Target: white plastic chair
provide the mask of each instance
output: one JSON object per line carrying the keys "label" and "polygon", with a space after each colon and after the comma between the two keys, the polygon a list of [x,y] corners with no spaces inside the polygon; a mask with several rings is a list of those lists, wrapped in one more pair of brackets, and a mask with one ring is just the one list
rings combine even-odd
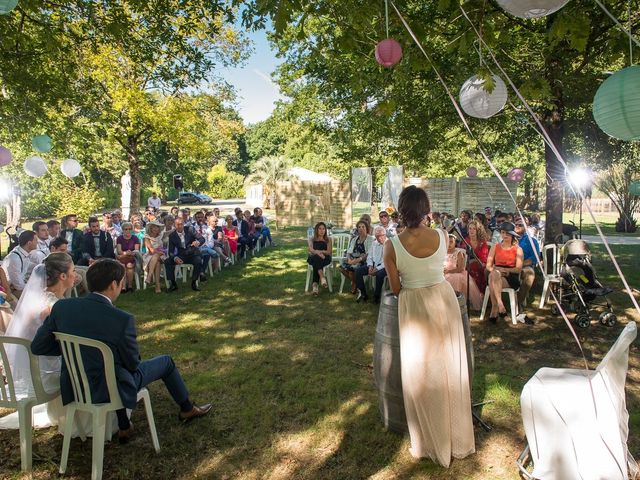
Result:
{"label": "white plastic chair", "polygon": [[[542,478],[546,480],[586,479],[626,480],[637,475],[637,466],[629,454],[627,445],[629,417],[625,401],[625,381],[628,369],[629,347],[638,334],[635,322],[628,322],[615,343],[595,370],[554,368],[543,367],[525,384],[521,396],[522,417],[528,445],[520,456],[517,463],[524,477],[529,479]],[[528,448],[534,468],[529,474],[524,461]]]}
{"label": "white plastic chair", "polygon": [[552,283],[561,284],[560,269],[560,258],[559,260],[560,250],[556,244],[548,244],[543,247],[542,253],[543,269],[544,283],[540,300],[539,307],[541,309],[543,308],[548,299],[549,293],[549,289]]}
{"label": "white plastic chair", "polygon": [[338,272],[338,269],[341,265],[346,259],[346,251],[348,247],[351,236],[347,233],[348,234],[335,234],[332,236],[333,250],[332,255],[332,259],[335,271]]}
{"label": "white plastic chair", "polygon": [[[60,342],[63,358],[68,370],[72,385],[75,401],[65,406],[66,411],[65,430],[59,474],[64,474],[67,467],[71,435],[76,410],[88,412],[92,415],[92,480],[100,480],[103,472],[104,442],[107,413],[124,408],[119,394],[115,372],[113,353],[107,345],[99,341],[58,332],[54,332],[56,339]],[[110,399],[109,403],[94,404],[91,397],[90,384],[87,377],[81,353],[81,347],[98,349],[102,355],[106,382]],[[145,410],[155,451],[159,453],[160,447],[155,426],[149,393],[145,387],[138,392],[137,401],[143,400]]]}
{"label": "white plastic chair", "polygon": [[[503,288],[501,292],[502,294],[507,293],[509,297],[511,317],[514,325],[518,323],[517,317],[518,313],[517,295],[517,291],[512,288]],[[480,319],[482,321],[485,315],[487,306],[490,299],[490,288],[488,285],[485,290],[484,298],[481,312]]]}
{"label": "white plastic chair", "polygon": [[188,278],[193,272],[193,265],[191,264],[184,263],[179,265],[175,265],[175,279],[181,278],[183,279],[183,283],[187,283]]}
{"label": "white plastic chair", "polygon": [[[21,470],[26,471],[31,470],[32,466],[32,411],[33,407],[49,402],[60,394],[59,390],[54,392],[46,392],[41,381],[38,357],[32,354],[30,348],[31,342],[25,339],[13,337],[0,336],[0,355],[7,383],[5,385],[0,375],[0,407],[18,410],[20,440]],[[15,390],[12,372],[6,351],[6,345],[13,345],[17,348],[25,348],[29,356],[31,380],[34,390],[34,396],[26,397],[18,397]]]}
{"label": "white plastic chair", "polygon": [[[328,284],[328,288],[330,292],[333,292],[333,274],[331,265],[326,265],[328,266],[323,267],[323,272]],[[307,270],[306,281],[305,292],[308,292],[310,287],[313,273],[313,267],[307,263],[308,267]]]}

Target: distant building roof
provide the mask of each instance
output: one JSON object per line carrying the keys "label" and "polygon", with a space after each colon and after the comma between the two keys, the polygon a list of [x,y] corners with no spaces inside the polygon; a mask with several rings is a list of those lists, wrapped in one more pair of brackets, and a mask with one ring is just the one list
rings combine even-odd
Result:
{"label": "distant building roof", "polygon": [[303,181],[326,182],[331,182],[333,179],[329,174],[325,173],[320,173],[316,172],[300,167],[292,167],[288,172],[289,176],[297,177],[299,179]]}

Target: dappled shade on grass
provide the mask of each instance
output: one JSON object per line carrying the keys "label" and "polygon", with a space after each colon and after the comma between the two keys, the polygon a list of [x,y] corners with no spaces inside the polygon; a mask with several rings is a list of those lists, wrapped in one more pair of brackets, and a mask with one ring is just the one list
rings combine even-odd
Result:
{"label": "dappled shade on grass", "polygon": [[[304,294],[306,247],[303,228],[274,232],[280,246],[266,249],[244,264],[228,268],[202,285],[202,293],[183,288],[174,294],[156,295],[150,290],[122,296],[117,306],[135,314],[143,359],[165,353],[172,354],[196,402],[213,401],[213,414],[184,427],[177,420],[177,409],[160,381],[149,387],[162,451],[158,456],[153,451],[141,408],[132,414],[137,436],[126,448],[112,443],[105,448],[105,479],[128,478],[357,479],[425,478],[440,479],[517,479],[515,460],[525,443],[520,418],[519,397],[522,386],[540,366],[581,368],[578,351],[561,319],[548,316],[548,309],[538,313],[536,326],[501,324],[494,326],[477,323],[477,314],[472,317],[476,363],[473,390],[474,401],[491,400],[482,410],[483,418],[495,427],[490,434],[476,428],[477,453],[444,469],[427,460],[415,461],[408,454],[409,439],[382,429],[372,371],[372,351],[378,310],[370,304],[357,305],[350,294],[337,295],[323,289],[318,297]],[[53,429],[34,432],[34,478],[56,477],[62,441]],[[627,398],[631,419],[631,452],[638,456],[639,450],[640,368],[637,344],[631,348]],[[600,361],[619,333],[621,325],[611,329],[594,325],[587,331],[578,331],[592,367]],[[19,478],[18,431],[0,431],[0,478]],[[90,475],[91,443],[72,440],[70,465],[66,479],[82,479]]]}

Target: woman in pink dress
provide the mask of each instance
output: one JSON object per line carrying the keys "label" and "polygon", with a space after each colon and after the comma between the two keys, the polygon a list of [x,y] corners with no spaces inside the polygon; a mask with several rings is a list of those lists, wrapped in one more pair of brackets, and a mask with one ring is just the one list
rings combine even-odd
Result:
{"label": "woman in pink dress", "polygon": [[232,254],[236,254],[237,250],[238,240],[238,234],[237,227],[233,226],[233,218],[230,214],[225,217],[226,224],[223,228],[224,235],[229,245]]}
{"label": "woman in pink dress", "polygon": [[488,236],[487,230],[481,222],[474,220],[469,224],[468,231],[468,236],[465,240],[472,247],[477,259],[472,256],[469,263],[470,273],[480,291],[484,295],[487,283],[486,284],[485,268],[489,252],[489,246],[487,242]]}
{"label": "woman in pink dress", "polygon": [[[456,248],[456,238],[453,234],[448,236],[448,247],[444,263],[444,270],[445,278],[451,285],[455,291],[467,295],[467,273],[465,269],[465,265],[464,250]],[[472,277],[469,277],[469,298],[471,306],[474,310],[479,310],[482,306],[483,297],[474,281]]]}

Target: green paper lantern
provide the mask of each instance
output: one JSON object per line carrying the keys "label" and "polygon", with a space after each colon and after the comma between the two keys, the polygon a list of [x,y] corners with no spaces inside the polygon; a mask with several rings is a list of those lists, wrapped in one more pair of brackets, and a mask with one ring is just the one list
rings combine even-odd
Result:
{"label": "green paper lantern", "polygon": [[9,13],[17,6],[18,2],[18,0],[0,0],[0,15],[5,15]]}
{"label": "green paper lantern", "polygon": [[607,135],[621,140],[630,141],[640,140],[640,65],[633,65],[615,73],[605,80],[596,92],[593,103],[593,115],[597,124]]}
{"label": "green paper lantern", "polygon": [[52,141],[50,137],[46,135],[41,135],[33,137],[32,141],[32,145],[35,150],[41,153],[46,153],[50,151],[52,147]]}
{"label": "green paper lantern", "polygon": [[635,181],[630,183],[629,192],[632,195],[636,196],[640,196],[640,181]]}

